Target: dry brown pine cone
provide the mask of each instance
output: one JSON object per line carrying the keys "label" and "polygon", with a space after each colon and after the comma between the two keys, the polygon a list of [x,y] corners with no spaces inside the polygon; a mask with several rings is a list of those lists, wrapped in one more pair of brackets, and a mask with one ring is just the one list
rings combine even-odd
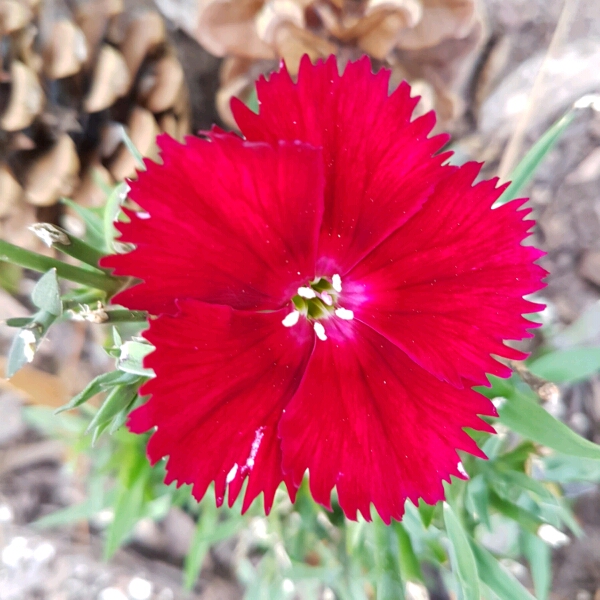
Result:
{"label": "dry brown pine cone", "polygon": [[314,60],[335,53],[341,65],[366,53],[371,56],[376,66],[385,65],[393,69],[392,83],[394,87],[403,79],[408,79],[424,100],[423,109],[436,108],[441,121],[447,122],[458,116],[464,109],[459,95],[482,39],[482,20],[476,0],[155,0],[162,11],[203,45],[210,53],[226,57],[221,70],[221,87],[217,96],[217,106],[224,121],[231,126],[235,126],[229,107],[229,100],[233,95],[248,101],[255,78],[274,69],[282,57],[293,76],[296,72],[302,55],[307,54]]}
{"label": "dry brown pine cone", "polygon": [[112,184],[134,174],[134,159],[122,144],[121,127],[125,127],[132,140],[144,156],[155,156],[155,136],[163,130],[180,139],[189,129],[189,99],[182,67],[168,40],[163,17],[151,5],[140,7],[139,1],[130,6],[122,0],[0,0],[0,202],[0,237],[30,246],[33,237],[23,233],[30,221],[56,219],[57,209],[53,207],[61,196],[67,196],[84,205],[99,205],[104,199],[101,183]]}

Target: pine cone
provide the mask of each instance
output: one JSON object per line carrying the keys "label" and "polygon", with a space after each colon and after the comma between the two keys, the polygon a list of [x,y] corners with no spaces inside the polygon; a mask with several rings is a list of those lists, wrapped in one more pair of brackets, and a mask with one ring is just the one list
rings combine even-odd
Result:
{"label": "pine cone", "polygon": [[392,82],[395,87],[403,79],[408,79],[424,100],[423,109],[436,108],[441,121],[446,123],[460,115],[463,109],[459,92],[466,79],[465,72],[482,38],[482,20],[476,9],[476,0],[155,0],[162,11],[215,55],[226,57],[221,69],[221,87],[217,96],[217,106],[223,121],[235,127],[229,107],[230,97],[237,96],[248,102],[257,75],[273,70],[280,59],[284,59],[291,74],[296,74],[301,55],[308,54],[313,61],[335,53],[341,66],[363,54],[369,54],[376,66],[387,66],[393,70]]}
{"label": "pine cone", "polygon": [[28,221],[56,219],[62,209],[55,207],[59,197],[67,196],[86,206],[98,206],[105,198],[103,184],[112,184],[135,174],[135,160],[122,144],[121,128],[125,127],[132,141],[144,156],[156,157],[155,136],[163,130],[180,140],[190,129],[189,98],[182,67],[168,38],[163,17],[149,6],[140,7],[140,1],[130,8],[124,0],[67,0],[48,2],[37,0],[0,0],[0,195],[0,236],[10,240]]}

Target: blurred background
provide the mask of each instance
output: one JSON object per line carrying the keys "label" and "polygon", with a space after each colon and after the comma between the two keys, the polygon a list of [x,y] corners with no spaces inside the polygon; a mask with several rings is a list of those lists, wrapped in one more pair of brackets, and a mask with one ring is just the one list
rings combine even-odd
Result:
{"label": "blurred background", "polygon": [[[406,78],[422,98],[418,111],[437,110],[439,130],[451,131],[457,164],[469,160],[486,161],[484,175],[507,178],[525,153],[550,125],[584,95],[600,94],[600,1],[591,0],[154,0],[0,0],[0,238],[40,253],[51,252],[27,227],[39,221],[59,224],[77,235],[83,232],[82,216],[104,205],[108,189],[134,173],[135,160],[121,140],[123,126],[142,155],[156,158],[155,136],[162,131],[179,138],[215,124],[235,129],[228,105],[233,95],[256,108],[253,81],[276,68],[282,57],[294,75],[303,53],[315,59],[335,53],[340,66],[367,53],[376,67],[392,69],[391,88]],[[258,517],[239,529],[211,537],[199,559],[202,569],[189,592],[182,588],[182,568],[197,526],[192,514],[182,506],[168,506],[134,520],[127,543],[107,562],[102,561],[102,533],[115,514],[93,503],[95,480],[90,482],[89,472],[111,472],[101,446],[81,454],[76,417],[55,418],[51,411],[82,390],[93,377],[111,368],[112,360],[102,349],[108,332],[84,322],[65,322],[56,324],[33,361],[9,381],[0,378],[0,599],[5,600],[170,600],[181,598],[232,600],[243,597],[240,563],[248,536],[260,537],[263,524]],[[527,187],[537,224],[534,240],[549,254],[540,262],[551,274],[541,296],[547,303],[542,335],[551,336],[555,348],[600,347],[600,111],[583,107]],[[575,516],[587,535],[554,551],[551,599],[600,600],[600,495],[595,483],[567,485],[566,493],[575,503]],[[563,384],[551,411],[581,435],[600,443],[600,376],[593,368],[577,381]],[[0,320],[28,316],[33,309],[28,298],[35,278],[0,261]],[[6,355],[15,329],[0,325],[0,354]],[[449,597],[424,588],[415,592],[414,600]],[[51,515],[72,505],[81,511],[52,521]],[[600,481],[599,470],[587,479]]]}

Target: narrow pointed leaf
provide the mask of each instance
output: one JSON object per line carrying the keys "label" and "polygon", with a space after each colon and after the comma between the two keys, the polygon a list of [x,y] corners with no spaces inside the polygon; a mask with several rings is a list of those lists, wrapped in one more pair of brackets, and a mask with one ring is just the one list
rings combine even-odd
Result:
{"label": "narrow pointed leaf", "polygon": [[586,347],[584,348],[573,348],[562,350],[557,350],[544,355],[528,364],[528,368],[533,374],[557,383],[569,383],[584,380],[600,370],[600,347]]}
{"label": "narrow pointed leaf", "polygon": [[529,564],[537,600],[547,600],[550,590],[552,580],[551,563],[551,551],[548,545],[536,535],[526,532],[521,532],[521,546],[523,553]]}
{"label": "narrow pointed leaf", "polygon": [[479,576],[478,575],[476,562],[469,543],[468,537],[458,519],[449,504],[444,503],[443,508],[444,520],[448,537],[452,546],[452,561],[455,573],[463,595],[463,600],[480,600]]}
{"label": "narrow pointed leaf", "polygon": [[563,423],[554,418],[536,402],[523,394],[516,392],[499,408],[500,421],[515,432],[526,438],[555,450],[561,453],[582,458],[600,459],[600,446],[591,442],[580,436]]}
{"label": "narrow pointed leaf", "polygon": [[487,586],[497,595],[500,600],[537,600],[518,581],[515,577],[506,570],[491,553],[471,539],[470,544],[477,566],[478,573],[481,580]]}
{"label": "narrow pointed leaf", "polygon": [[569,112],[555,122],[539,139],[532,147],[511,174],[511,178],[512,182],[502,195],[496,202],[495,206],[499,206],[518,197],[521,191],[533,177],[537,169],[547,154],[556,144],[562,135],[573,120],[575,115],[575,110],[571,109]]}
{"label": "narrow pointed leaf", "polygon": [[154,371],[151,369],[144,368],[143,363],[144,358],[154,350],[153,346],[149,344],[133,341],[129,341],[122,345],[120,357],[118,361],[118,366],[119,370],[136,375],[150,377],[154,377]]}
{"label": "narrow pointed leaf", "polygon": [[398,540],[393,529],[389,526],[385,525],[380,519],[376,519],[373,524],[375,535],[375,554],[377,579],[376,580],[377,595],[376,596],[377,600],[405,600],[403,577],[400,572]]}

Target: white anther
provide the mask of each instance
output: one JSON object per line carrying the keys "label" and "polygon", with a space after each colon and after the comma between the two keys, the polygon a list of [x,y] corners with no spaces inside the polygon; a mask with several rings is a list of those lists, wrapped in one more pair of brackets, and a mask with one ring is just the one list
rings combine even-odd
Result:
{"label": "white anther", "polygon": [[302,287],[298,288],[298,295],[303,298],[308,299],[312,299],[316,297],[316,294],[314,290],[309,287]]}
{"label": "white anther", "polygon": [[342,287],[341,278],[339,274],[334,274],[332,278],[332,285],[334,290],[338,293],[342,291]]}
{"label": "white anther", "polygon": [[314,326],[314,330],[317,336],[321,341],[325,341],[327,340],[327,336],[325,332],[324,326],[320,323],[315,321]]}
{"label": "white anther", "polygon": [[344,320],[353,320],[354,316],[353,311],[348,309],[342,308],[337,308],[335,311],[335,315]]}
{"label": "white anther", "polygon": [[324,291],[325,292],[321,292],[320,297],[323,302],[328,306],[332,306],[333,304],[333,300],[330,294]]}
{"label": "white anther", "polygon": [[282,324],[286,327],[291,327],[297,324],[299,320],[300,314],[298,311],[294,311],[290,313],[282,320]]}

